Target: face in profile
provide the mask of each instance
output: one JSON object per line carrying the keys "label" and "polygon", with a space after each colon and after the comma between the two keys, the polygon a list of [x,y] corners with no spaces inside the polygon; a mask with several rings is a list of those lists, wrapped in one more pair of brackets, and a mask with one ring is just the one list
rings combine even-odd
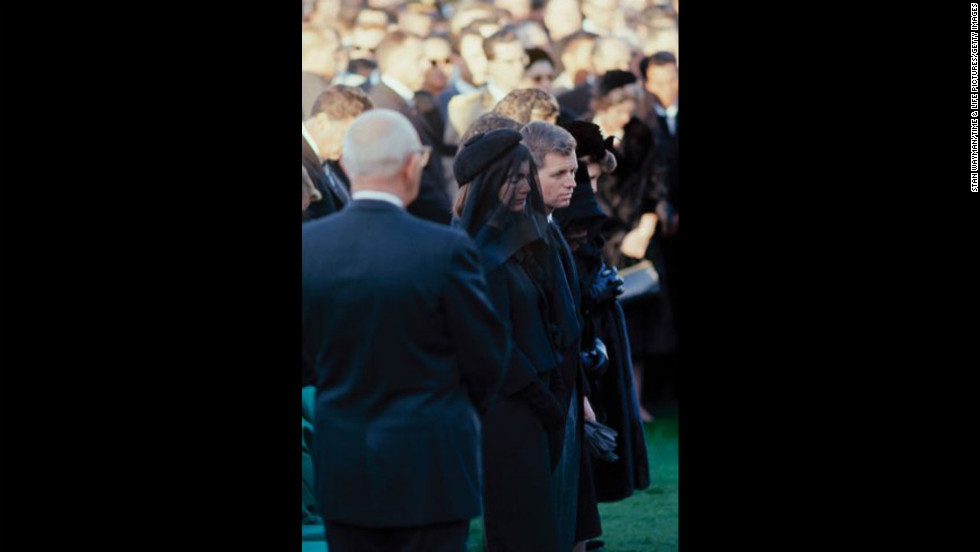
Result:
{"label": "face in profile", "polygon": [[524,74],[524,67],[528,57],[519,41],[498,43],[494,45],[494,59],[488,63],[489,74],[493,79],[494,84],[507,92],[517,89],[520,85]]}
{"label": "face in profile", "polygon": [[575,153],[572,152],[566,155],[558,153],[547,153],[543,159],[542,168],[537,172],[541,186],[544,204],[550,210],[567,207],[571,200],[572,193],[575,187],[575,181],[574,177],[578,164]]}
{"label": "face in profile", "polygon": [[515,212],[523,212],[531,189],[528,178],[529,176],[529,162],[525,161],[521,165],[518,170],[509,174],[506,181],[499,191],[499,200],[505,205],[510,205],[510,211]]}

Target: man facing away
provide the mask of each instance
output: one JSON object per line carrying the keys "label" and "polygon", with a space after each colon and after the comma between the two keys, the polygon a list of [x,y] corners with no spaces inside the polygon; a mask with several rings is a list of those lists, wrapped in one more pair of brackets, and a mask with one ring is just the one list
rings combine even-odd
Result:
{"label": "man facing away", "polygon": [[302,324],[304,356],[312,358],[316,373],[314,464],[318,499],[330,552],[359,550],[465,552],[470,518],[481,514],[480,429],[478,414],[486,411],[501,384],[509,347],[504,328],[489,300],[476,249],[468,237],[456,230],[411,216],[403,209],[419,192],[420,176],[429,154],[408,119],[393,110],[375,109],[360,115],[350,127],[344,141],[342,165],[351,179],[352,203],[339,213],[305,224],[302,231]]}

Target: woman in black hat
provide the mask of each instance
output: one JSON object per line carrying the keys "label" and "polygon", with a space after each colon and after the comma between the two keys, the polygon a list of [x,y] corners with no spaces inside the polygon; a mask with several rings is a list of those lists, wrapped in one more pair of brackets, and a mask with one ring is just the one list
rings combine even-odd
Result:
{"label": "woman in black hat", "polygon": [[533,161],[518,132],[508,129],[500,129],[477,135],[465,143],[455,161],[453,170],[461,186],[454,208],[459,227],[471,235],[479,248],[491,299],[513,337],[512,357],[498,399],[483,419],[484,513],[484,535],[487,551],[569,552],[559,548],[556,507],[552,502],[552,472],[560,454],[565,414],[554,393],[558,375],[555,341],[562,329],[550,322],[547,253],[547,219]]}

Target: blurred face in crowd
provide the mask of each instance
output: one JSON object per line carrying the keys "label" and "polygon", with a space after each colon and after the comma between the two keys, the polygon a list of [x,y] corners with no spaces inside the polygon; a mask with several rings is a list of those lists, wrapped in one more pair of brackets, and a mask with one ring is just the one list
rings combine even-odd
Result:
{"label": "blurred face in crowd", "polygon": [[326,31],[303,30],[303,52],[302,71],[318,74],[329,79],[333,77],[340,68],[340,61],[343,57],[337,37],[333,32]]}
{"label": "blurred face in crowd", "polygon": [[575,187],[574,175],[577,169],[578,163],[574,151],[566,155],[558,153],[547,153],[542,161],[542,166],[538,171],[538,175],[541,186],[544,203],[549,213],[555,209],[567,207],[570,203],[572,192]]}
{"label": "blurred face in crowd", "polygon": [[628,43],[624,40],[613,37],[605,37],[597,40],[593,63],[596,75],[601,75],[611,70],[618,70],[629,71],[632,57],[632,52]]}
{"label": "blurred face in crowd", "polygon": [[535,62],[526,69],[523,82],[521,87],[536,88],[548,93],[552,93],[552,83],[556,77],[554,68],[550,62],[544,59]]}
{"label": "blurred face in crowd", "polygon": [[450,46],[446,41],[440,38],[433,37],[425,40],[423,44],[423,48],[426,60],[430,65],[426,73],[424,88],[430,92],[437,93],[446,87],[452,71],[452,54]]}
{"label": "blurred face in crowd", "polygon": [[391,54],[390,61],[386,66],[385,75],[397,80],[414,91],[422,89],[427,72],[431,65],[424,55],[423,42],[419,39],[412,37],[406,40],[400,47]]}
{"label": "blurred face in crowd", "polygon": [[519,87],[524,74],[524,67],[527,61],[527,57],[520,41],[496,43],[493,47],[493,58],[488,64],[488,72],[493,81],[494,85],[500,88],[505,92],[509,92]]}
{"label": "blurred face in crowd", "polygon": [[311,22],[318,26],[326,26],[335,25],[341,10],[341,0],[319,0],[315,2],[315,6],[311,15]]}
{"label": "blurred face in crowd", "polygon": [[475,85],[480,86],[486,82],[488,69],[488,63],[482,46],[483,42],[483,38],[473,35],[464,35],[460,41],[460,55],[465,65],[466,72],[470,74],[470,82]]}
{"label": "blurred face in crowd", "polygon": [[632,99],[628,99],[604,108],[597,113],[595,118],[597,122],[606,136],[620,132],[626,125],[635,112],[636,102]]}
{"label": "blurred face in crowd", "polygon": [[528,180],[529,172],[529,162],[524,162],[516,173],[510,173],[508,180],[500,189],[498,198],[505,205],[511,205],[510,210],[516,212],[521,212],[524,208],[531,188]]}
{"label": "blurred face in crowd", "polygon": [[593,59],[593,41],[589,40],[576,40],[566,50],[562,55],[561,60],[566,70],[570,72],[574,82],[577,84],[586,78],[587,74],[592,71]]}
{"label": "blurred face in crowd", "polygon": [[583,0],[582,5],[582,11],[585,17],[594,23],[600,30],[607,32],[613,30],[615,17],[618,9],[618,4],[617,0]]}
{"label": "blurred face in crowd", "polygon": [[581,26],[582,19],[577,0],[549,0],[545,6],[544,15],[544,23],[548,30],[553,41],[557,41],[579,30]]}
{"label": "blurred face in crowd", "polygon": [[655,65],[651,64],[647,67],[646,82],[645,86],[647,91],[656,96],[660,101],[663,107],[668,107],[672,105],[676,102],[678,95],[678,74],[676,65],[670,63],[663,65]]}
{"label": "blurred face in crowd", "polygon": [[418,36],[426,36],[432,32],[433,23],[433,19],[428,13],[413,11],[401,11],[398,17],[398,26],[404,30]]}
{"label": "blurred face in crowd", "polygon": [[350,59],[374,59],[374,50],[385,36],[386,32],[385,28],[377,26],[355,27],[352,37],[352,46],[350,54]]}

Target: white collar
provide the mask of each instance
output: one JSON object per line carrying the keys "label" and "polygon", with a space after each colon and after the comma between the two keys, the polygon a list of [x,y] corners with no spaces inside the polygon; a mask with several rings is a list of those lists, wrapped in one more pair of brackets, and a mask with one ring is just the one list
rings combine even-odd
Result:
{"label": "white collar", "polygon": [[411,104],[414,98],[414,92],[401,82],[386,75],[382,75],[380,78],[381,82],[386,85],[394,91],[408,103]]}
{"label": "white collar", "polygon": [[507,94],[503,90],[496,86],[492,80],[488,78],[487,85],[487,90],[491,95],[495,103],[499,103]]}
{"label": "white collar", "polygon": [[654,102],[653,107],[654,111],[659,115],[667,117],[672,118],[676,117],[678,110],[678,106],[677,102],[666,108],[662,107],[659,103]]}
{"label": "white collar", "polygon": [[302,132],[303,138],[305,139],[319,159],[321,159],[320,153],[315,141],[310,134],[303,123]]}
{"label": "white collar", "polygon": [[553,223],[553,214],[548,214],[547,217],[548,223],[551,224]]}
{"label": "white collar", "polygon": [[355,200],[362,199],[386,201],[400,208],[404,208],[404,205],[401,199],[397,196],[393,194],[385,192],[370,190],[362,190],[352,193],[352,199]]}

